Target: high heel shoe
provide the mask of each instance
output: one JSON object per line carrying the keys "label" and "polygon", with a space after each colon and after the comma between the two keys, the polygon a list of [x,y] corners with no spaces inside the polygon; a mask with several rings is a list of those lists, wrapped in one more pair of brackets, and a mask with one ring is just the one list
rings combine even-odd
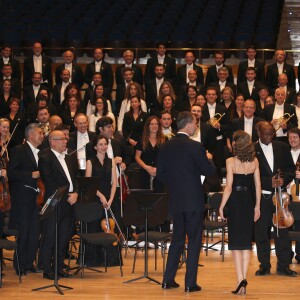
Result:
{"label": "high heel shoe", "polygon": [[246,279],[243,279],[239,284],[235,291],[232,291],[233,294],[246,294],[246,287],[248,283]]}

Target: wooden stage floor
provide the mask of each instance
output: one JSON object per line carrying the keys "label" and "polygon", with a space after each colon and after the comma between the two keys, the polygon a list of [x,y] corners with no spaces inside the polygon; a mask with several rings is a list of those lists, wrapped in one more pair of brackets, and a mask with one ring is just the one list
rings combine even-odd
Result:
{"label": "wooden stage floor", "polygon": [[[107,300],[114,299],[221,299],[242,299],[298,299],[300,290],[300,276],[292,278],[284,276],[276,275],[276,259],[274,251],[272,253],[272,268],[270,276],[260,277],[256,277],[254,274],[258,267],[258,263],[255,250],[252,253],[248,276],[247,296],[236,296],[230,293],[235,287],[236,281],[234,267],[230,251],[226,250],[225,255],[225,262],[221,262],[221,257],[219,251],[209,251],[207,258],[202,250],[199,261],[205,267],[199,267],[198,278],[198,284],[202,287],[202,291],[189,294],[184,292],[184,284],[185,264],[177,273],[176,281],[180,284],[180,288],[171,290],[162,290],[160,285],[156,284],[145,279],[129,284],[124,284],[123,282],[143,275],[143,252],[139,251],[137,261],[136,270],[134,274],[131,273],[134,251],[131,251],[124,260],[124,277],[120,277],[119,267],[109,267],[107,273],[98,273],[86,270],[84,278],[82,280],[79,275],[73,278],[59,280],[60,284],[73,287],[73,290],[67,290],[63,296],[58,294],[54,288],[36,292],[30,291],[34,288],[51,284],[53,282],[42,278],[42,274],[30,274],[22,277],[22,283],[18,284],[18,279],[13,270],[11,262],[7,261],[4,271],[3,285],[0,291],[0,299],[49,299],[53,300],[58,299],[103,299]],[[158,255],[158,270],[154,271],[154,249],[149,249],[149,275],[154,278],[160,281],[162,280],[162,258]],[[293,261],[291,268],[300,274],[300,266]],[[12,252],[5,252],[5,256],[10,257]]]}

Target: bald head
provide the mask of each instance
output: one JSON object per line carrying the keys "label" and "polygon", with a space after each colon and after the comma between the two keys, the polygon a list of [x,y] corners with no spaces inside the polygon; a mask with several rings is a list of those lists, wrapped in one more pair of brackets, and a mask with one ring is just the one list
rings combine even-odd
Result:
{"label": "bald head", "polygon": [[49,124],[51,131],[55,129],[57,126],[62,124],[62,119],[57,115],[52,115],[49,120]]}

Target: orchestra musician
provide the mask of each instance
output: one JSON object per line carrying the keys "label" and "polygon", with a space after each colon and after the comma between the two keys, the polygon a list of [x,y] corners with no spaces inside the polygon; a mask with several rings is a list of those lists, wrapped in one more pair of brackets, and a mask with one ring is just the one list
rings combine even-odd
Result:
{"label": "orchestra musician", "polygon": [[[295,168],[288,144],[278,141],[273,141],[273,137],[275,133],[273,125],[270,122],[262,121],[257,124],[257,129],[259,140],[255,145],[256,156],[258,160],[260,172],[262,193],[261,200],[261,215],[259,219],[254,225],[255,239],[257,250],[258,261],[260,262],[260,267],[254,275],[261,276],[269,275],[271,267],[270,258],[270,231],[273,225],[272,218],[274,210],[274,206],[272,201],[272,197],[275,188],[281,187],[285,188],[294,178]],[[275,228],[274,238],[277,260],[277,275],[295,276],[298,274],[289,268],[291,257],[291,246],[289,241],[288,228],[278,228],[278,237],[277,234],[277,228]],[[283,178],[277,180],[275,177],[279,169],[283,172]]]}
{"label": "orchestra musician", "polygon": [[[38,271],[34,265],[34,261],[36,257],[39,241],[39,233],[40,235],[39,224],[37,198],[37,181],[40,176],[38,168],[38,151],[37,147],[42,143],[44,137],[42,128],[36,123],[32,123],[27,126],[25,130],[25,136],[26,142],[13,148],[8,165],[8,176],[10,187],[12,207],[10,217],[10,227],[16,227],[18,231],[17,244],[19,257],[20,271],[21,275],[26,275],[27,272],[34,272]],[[18,271],[16,262],[14,260],[14,267]]]}

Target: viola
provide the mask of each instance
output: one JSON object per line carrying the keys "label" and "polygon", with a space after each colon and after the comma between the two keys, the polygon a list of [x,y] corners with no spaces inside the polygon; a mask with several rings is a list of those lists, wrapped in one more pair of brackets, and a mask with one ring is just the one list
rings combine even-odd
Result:
{"label": "viola", "polygon": [[[276,207],[276,211],[273,215],[273,222],[274,226],[278,229],[284,228],[288,228],[293,225],[294,221],[294,219],[292,213],[288,210],[289,200],[289,194],[285,192],[282,192],[281,186],[277,188],[275,188],[275,192],[272,198],[274,206]],[[278,170],[277,180],[280,180],[280,170]]]}
{"label": "viola", "polygon": [[[10,211],[11,207],[11,203],[9,191],[9,187],[7,179],[5,176],[1,176],[0,187],[0,211],[2,212],[6,212]],[[0,169],[6,169],[6,161],[4,157],[1,157],[0,160]]]}
{"label": "viola", "polygon": [[[105,219],[102,219],[101,222],[101,227],[103,231],[103,232],[113,234],[117,236],[117,235],[114,230],[115,228],[115,222],[112,218],[108,218],[108,215],[106,207],[105,210]],[[115,246],[117,245],[117,242],[116,242],[112,244]]]}

